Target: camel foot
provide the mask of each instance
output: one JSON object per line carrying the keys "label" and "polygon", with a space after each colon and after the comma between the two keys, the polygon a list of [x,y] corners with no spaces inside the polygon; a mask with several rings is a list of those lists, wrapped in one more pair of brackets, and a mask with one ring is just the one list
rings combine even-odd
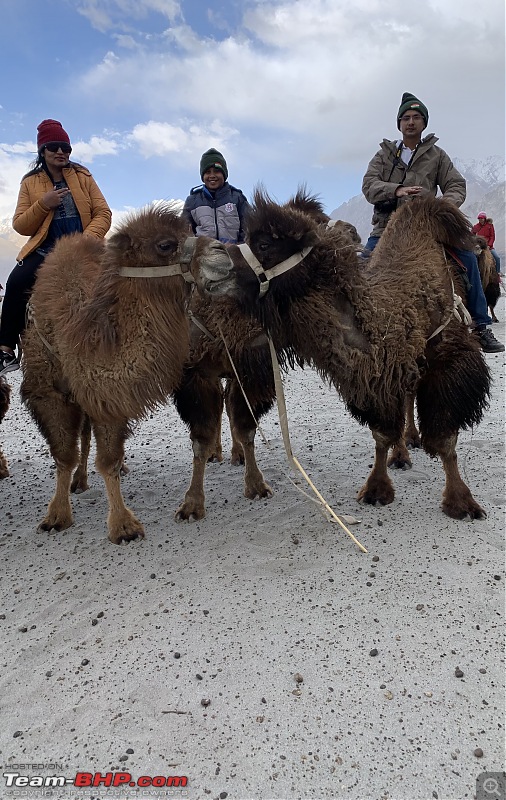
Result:
{"label": "camel foot", "polygon": [[245,482],[245,488],[244,493],[245,497],[252,500],[258,498],[273,498],[273,489],[260,477],[258,480]]}
{"label": "camel foot", "polygon": [[395,495],[394,489],[392,483],[386,480],[380,480],[372,481],[369,479],[358,493],[357,498],[358,501],[366,504],[374,505],[378,504],[383,505],[387,505],[393,502]]}
{"label": "camel foot", "polygon": [[221,451],[213,453],[207,458],[207,463],[221,463],[223,460],[223,456]]}
{"label": "camel foot", "polygon": [[487,513],[473,498],[469,490],[463,494],[450,496],[443,493],[442,509],[445,514],[454,519],[464,519],[468,517],[471,519],[483,519],[487,517]]}
{"label": "camel foot", "polygon": [[175,520],[179,522],[182,521],[186,521],[190,522],[197,521],[205,517],[205,507],[203,498],[195,499],[187,495],[184,501],[175,513]]}
{"label": "camel foot", "polygon": [[48,532],[54,529],[57,533],[72,526],[73,522],[72,512],[60,514],[49,510],[45,517],[37,528],[37,533]]}
{"label": "camel foot", "polygon": [[401,448],[394,448],[387,462],[387,466],[390,468],[406,470],[411,469],[412,463],[407,449]]}
{"label": "camel foot", "polygon": [[130,470],[130,468],[126,465],[124,461],[123,462],[120,468],[120,475],[124,476],[125,475],[129,474]]}
{"label": "camel foot", "polygon": [[113,520],[109,517],[108,526],[109,530],[108,537],[111,542],[118,545],[124,542],[128,542],[139,538],[141,539],[145,538],[145,534],[143,526],[139,520],[127,509],[126,509],[122,516]]}
{"label": "camel foot", "polygon": [[84,492],[89,489],[89,486],[87,478],[87,474],[82,474],[78,468],[73,477],[70,489],[71,493],[79,494]]}
{"label": "camel foot", "polygon": [[245,464],[244,453],[241,445],[240,447],[233,447],[231,451],[231,464],[234,466],[241,466]]}
{"label": "camel foot", "polygon": [[405,441],[406,447],[409,449],[421,449],[422,446],[420,437],[418,433],[412,435],[406,436]]}
{"label": "camel foot", "polygon": [[6,461],[0,458],[0,479],[6,478],[9,477],[9,472],[8,468],[7,463]]}

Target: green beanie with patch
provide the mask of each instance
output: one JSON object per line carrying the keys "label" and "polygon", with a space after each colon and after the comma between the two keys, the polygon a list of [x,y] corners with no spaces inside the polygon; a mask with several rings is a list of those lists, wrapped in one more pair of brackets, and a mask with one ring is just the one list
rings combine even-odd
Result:
{"label": "green beanie with patch", "polygon": [[228,172],[226,160],[220,152],[213,148],[211,148],[202,155],[200,162],[200,175],[202,179],[205,172],[212,167],[221,170],[224,175],[225,181],[228,179]]}
{"label": "green beanie with patch", "polygon": [[397,126],[400,131],[400,120],[404,113],[409,110],[416,111],[424,118],[425,124],[425,128],[427,127],[429,115],[427,107],[413,95],[409,93],[403,93],[401,103],[397,116]]}

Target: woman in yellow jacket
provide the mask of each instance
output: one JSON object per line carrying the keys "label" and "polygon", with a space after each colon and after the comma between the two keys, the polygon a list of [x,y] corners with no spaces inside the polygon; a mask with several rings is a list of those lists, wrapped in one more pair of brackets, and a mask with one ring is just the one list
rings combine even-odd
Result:
{"label": "woman in yellow jacket", "polygon": [[101,192],[91,174],[85,167],[69,160],[72,150],[69,137],[59,121],[49,119],[41,122],[37,129],[37,145],[38,153],[34,168],[23,177],[13,220],[13,227],[19,234],[31,237],[18,254],[16,265],[7,280],[0,327],[0,375],[19,368],[19,361],[14,352],[25,326],[26,307],[39,267],[58,239],[67,234],[77,232],[103,239],[111,226],[111,212]]}

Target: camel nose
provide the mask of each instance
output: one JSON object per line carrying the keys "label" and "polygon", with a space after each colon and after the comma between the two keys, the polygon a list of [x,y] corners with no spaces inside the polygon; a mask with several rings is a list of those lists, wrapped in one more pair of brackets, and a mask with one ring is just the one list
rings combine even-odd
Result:
{"label": "camel nose", "polygon": [[212,240],[204,250],[201,259],[201,269],[207,280],[212,281],[220,281],[227,277],[233,269],[233,263],[228,252],[226,247],[218,241]]}

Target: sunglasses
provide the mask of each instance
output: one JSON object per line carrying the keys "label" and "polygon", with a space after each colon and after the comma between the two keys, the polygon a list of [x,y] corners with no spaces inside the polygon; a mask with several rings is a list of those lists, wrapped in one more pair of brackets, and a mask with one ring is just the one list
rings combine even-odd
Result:
{"label": "sunglasses", "polygon": [[63,154],[69,154],[73,151],[71,145],[65,142],[51,142],[45,145],[45,149],[53,153],[57,153],[60,148]]}

